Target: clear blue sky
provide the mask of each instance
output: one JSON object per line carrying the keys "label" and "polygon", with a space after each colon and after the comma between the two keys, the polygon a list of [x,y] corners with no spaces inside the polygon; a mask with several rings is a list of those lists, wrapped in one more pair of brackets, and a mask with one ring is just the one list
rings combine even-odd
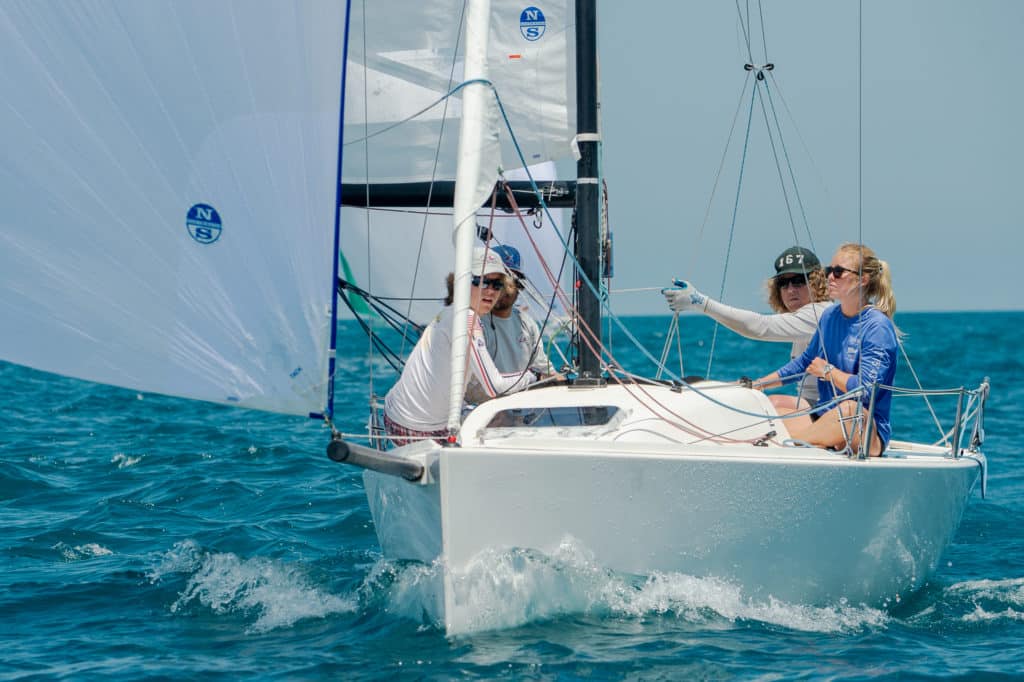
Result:
{"label": "clear blue sky", "polygon": [[[859,52],[859,11],[855,0],[766,0],[763,4],[768,60],[774,64],[772,91],[816,251],[826,261],[839,243],[859,237],[892,266],[899,310],[1022,309],[1016,285],[1024,251],[1021,161],[1024,157],[1021,54],[1024,2],[1017,0],[864,0],[862,48]],[[749,100],[745,100],[707,224],[700,234],[711,191],[743,89],[746,54],[736,4],[725,0],[644,2],[598,1],[605,175],[609,185],[616,271],[612,289],[665,285],[674,275],[690,279],[707,294],[719,298]],[[728,303],[766,310],[761,284],[772,272],[772,259],[794,240],[760,109],[756,109],[723,298]],[[616,294],[613,305],[620,314],[662,313],[666,310],[659,293]],[[755,62],[764,59],[757,3],[753,3]],[[858,72],[862,55],[863,117],[858,117]],[[863,202],[858,209],[859,156],[863,164]],[[809,240],[798,218],[801,244]]]}

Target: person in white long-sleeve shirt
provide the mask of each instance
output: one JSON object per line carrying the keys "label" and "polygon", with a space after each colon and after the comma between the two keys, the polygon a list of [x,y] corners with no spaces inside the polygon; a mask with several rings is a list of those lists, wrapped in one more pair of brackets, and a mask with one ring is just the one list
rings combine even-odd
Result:
{"label": "person in white long-sleeve shirt", "polygon": [[[386,395],[384,409],[385,430],[393,443],[400,446],[424,437],[442,440],[448,435],[447,427],[449,394],[452,370],[451,361],[453,307],[449,304],[424,331],[409,357],[398,381]],[[487,349],[478,317],[489,312],[505,287],[506,270],[500,258],[494,252],[479,247],[473,251],[472,280],[468,325],[469,341],[466,377],[473,376],[489,396],[521,390],[537,380],[532,372],[501,373],[497,368]]]}
{"label": "person in white long-sleeve shirt", "polygon": [[[676,312],[693,311],[704,313],[738,334],[752,339],[792,343],[790,359],[800,356],[807,347],[817,328],[821,315],[832,303],[828,298],[827,279],[816,255],[808,249],[796,245],[785,250],[774,262],[776,274],[767,281],[768,301],[775,314],[762,314],[729,306],[710,298],[696,289],[689,281],[677,281],[677,286],[663,291],[671,309]],[[773,395],[771,400],[776,406],[793,410],[806,408],[818,402],[817,377],[808,375],[801,381],[798,396]]]}

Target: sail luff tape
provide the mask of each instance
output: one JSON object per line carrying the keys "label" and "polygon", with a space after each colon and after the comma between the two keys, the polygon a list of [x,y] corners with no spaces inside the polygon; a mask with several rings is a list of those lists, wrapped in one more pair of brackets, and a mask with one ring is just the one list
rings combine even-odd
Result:
{"label": "sail luff tape", "polygon": [[601,142],[601,135],[598,133],[578,133],[575,139],[579,142]]}
{"label": "sail luff tape", "polygon": [[576,185],[585,184],[595,184],[593,185],[599,184],[598,178],[592,177],[580,177],[576,179]]}

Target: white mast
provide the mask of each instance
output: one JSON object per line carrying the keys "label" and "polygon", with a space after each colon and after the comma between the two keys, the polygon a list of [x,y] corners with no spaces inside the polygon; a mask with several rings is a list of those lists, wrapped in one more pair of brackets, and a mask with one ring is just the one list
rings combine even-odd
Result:
{"label": "white mast", "polygon": [[[460,427],[461,408],[464,392],[468,336],[467,321],[469,306],[472,250],[476,239],[476,212],[482,201],[481,188],[489,192],[496,168],[486,166],[493,165],[494,154],[486,153],[497,149],[496,130],[488,123],[492,118],[492,96],[488,86],[482,83],[473,83],[462,89],[462,111],[458,152],[458,164],[453,208],[455,257],[454,308],[452,339],[452,382],[450,386],[448,428],[453,433]],[[470,0],[467,8],[464,81],[487,78],[487,52],[489,29],[490,0]]]}

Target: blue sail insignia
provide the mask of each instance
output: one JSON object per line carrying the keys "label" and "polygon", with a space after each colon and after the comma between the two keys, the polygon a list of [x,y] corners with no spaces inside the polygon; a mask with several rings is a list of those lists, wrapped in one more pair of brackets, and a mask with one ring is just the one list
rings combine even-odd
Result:
{"label": "blue sail insignia", "polygon": [[196,241],[202,244],[211,244],[219,240],[222,230],[222,223],[220,215],[214,207],[201,203],[192,206],[187,213],[186,226],[191,237]]}
{"label": "blue sail insignia", "polygon": [[544,14],[538,7],[531,6],[526,8],[521,12],[520,19],[520,31],[524,38],[529,41],[538,41],[543,35],[546,28],[546,22]]}

